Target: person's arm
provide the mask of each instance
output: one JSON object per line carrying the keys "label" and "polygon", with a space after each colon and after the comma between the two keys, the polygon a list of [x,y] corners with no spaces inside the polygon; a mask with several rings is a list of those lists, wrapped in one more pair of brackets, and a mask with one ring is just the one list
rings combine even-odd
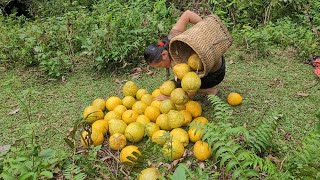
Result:
{"label": "person's arm", "polygon": [[195,24],[201,21],[202,19],[199,15],[189,10],[188,10],[184,12],[180,17],[177,22],[173,27],[172,30],[174,30],[181,31],[181,32],[185,31],[188,24],[190,23]]}

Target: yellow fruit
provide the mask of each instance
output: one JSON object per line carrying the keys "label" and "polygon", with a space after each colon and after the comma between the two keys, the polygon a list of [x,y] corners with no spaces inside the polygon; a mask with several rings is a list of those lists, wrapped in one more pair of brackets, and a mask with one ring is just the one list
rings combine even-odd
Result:
{"label": "yellow fruit", "polygon": [[185,119],[184,121],[184,116],[178,111],[174,110],[170,110],[168,114],[168,118],[169,126],[172,128],[177,128],[181,127],[184,123]]}
{"label": "yellow fruit", "polygon": [[147,116],[143,115],[139,115],[136,120],[136,122],[140,122],[141,124],[146,125],[146,124],[151,122],[149,118]]}
{"label": "yellow fruit", "polygon": [[102,119],[104,118],[104,114],[101,109],[98,108],[94,106],[89,106],[85,108],[83,113],[83,117],[87,122],[92,123],[96,121],[97,120]]}
{"label": "yellow fruit", "polygon": [[198,159],[198,160],[203,161],[209,158],[210,158],[211,154],[211,149],[208,144],[208,143],[201,141],[197,141],[194,146],[193,151],[194,156]]}
{"label": "yellow fruit", "polygon": [[150,122],[146,124],[145,127],[146,134],[150,137],[152,137],[152,135],[157,131],[161,129],[159,127],[156,123]]}
{"label": "yellow fruit", "polygon": [[169,99],[165,99],[167,100],[163,100],[160,105],[160,109],[159,109],[161,113],[166,114],[171,110],[175,110],[175,106],[173,102]]}
{"label": "yellow fruit", "polygon": [[201,116],[202,112],[202,109],[200,103],[199,103],[195,101],[190,101],[185,104],[186,106],[186,110],[190,112],[192,116],[192,117],[196,118],[195,117]]}
{"label": "yellow fruit", "polygon": [[190,72],[191,70],[190,66],[188,64],[184,63],[179,63],[181,64],[176,64],[173,68],[173,72],[178,79],[182,80],[182,79],[186,73]]}
{"label": "yellow fruit", "polygon": [[141,98],[141,102],[146,103],[144,104],[150,105],[152,103],[153,99],[152,95],[148,94],[144,94]]}
{"label": "yellow fruit", "polygon": [[161,114],[159,109],[155,107],[151,106],[148,106],[145,110],[144,115],[148,117],[152,122],[156,122],[157,117]]}
{"label": "yellow fruit", "polygon": [[192,120],[192,116],[190,112],[186,110],[181,110],[180,112],[184,117],[184,121],[183,126],[185,126],[189,125]]}
{"label": "yellow fruit", "polygon": [[111,135],[109,139],[109,145],[111,149],[116,150],[120,150],[124,148],[126,146],[127,142],[126,137],[122,134],[118,133],[114,133],[116,134]]}
{"label": "yellow fruit", "polygon": [[113,111],[110,111],[106,113],[104,117],[104,120],[109,121],[112,119],[116,119],[120,120],[121,118],[121,116],[117,113]]}
{"label": "yellow fruit", "polygon": [[161,128],[159,129],[166,130],[170,130],[172,129],[169,124],[169,122],[168,115],[166,114],[162,114],[160,115],[159,115],[156,121],[156,124]]}
{"label": "yellow fruit", "polygon": [[169,141],[165,143],[163,147],[163,152],[164,156],[170,159],[171,161],[174,160],[181,158],[183,156],[185,149],[183,145],[180,141]]}
{"label": "yellow fruit", "polygon": [[196,129],[198,128],[190,128],[188,131],[189,138],[191,142],[195,142],[199,141],[202,137],[202,133],[201,135],[202,131],[200,127],[197,131]]}
{"label": "yellow fruit", "polygon": [[230,105],[235,106],[241,104],[243,99],[241,95],[237,93],[233,92],[229,94],[227,98],[227,101]]}
{"label": "yellow fruit", "polygon": [[161,178],[161,175],[158,169],[154,168],[148,168],[143,170],[142,170],[138,178],[138,180],[157,180]]}
{"label": "yellow fruit", "polygon": [[109,97],[106,101],[106,107],[108,111],[112,111],[116,106],[121,105],[122,105],[122,101],[119,97],[113,96]]}
{"label": "yellow fruit", "polygon": [[121,116],[122,116],[123,113],[127,110],[126,106],[122,105],[120,105],[116,106],[113,110],[115,112]]}
{"label": "yellow fruit", "polygon": [[170,133],[171,137],[172,135],[172,139],[173,141],[177,140],[175,141],[180,141],[184,146],[185,148],[188,145],[189,141],[189,137],[187,131],[183,130],[185,129],[180,128],[177,128],[173,129]]}
{"label": "yellow fruit", "polygon": [[94,129],[98,131],[102,132],[102,134],[106,134],[108,130],[108,121],[107,121],[103,119],[102,120],[98,120],[93,123],[92,125],[92,129]]}
{"label": "yellow fruit", "polygon": [[159,100],[156,100],[152,101],[152,102],[150,106],[153,106],[159,109],[160,110],[161,101]]}
{"label": "yellow fruit", "polygon": [[142,96],[149,93],[148,92],[146,89],[139,89],[136,94],[136,98],[137,100],[141,100]]}
{"label": "yellow fruit", "polygon": [[122,100],[123,105],[128,109],[131,109],[133,105],[136,101],[134,97],[132,96],[125,96]]}
{"label": "yellow fruit", "polygon": [[137,101],[133,104],[132,109],[133,110],[139,114],[144,114],[144,112],[148,105],[144,103],[141,101]]}
{"label": "yellow fruit", "polygon": [[127,81],[124,85],[122,89],[123,91],[124,96],[130,96],[135,97],[138,90],[138,88],[136,84],[132,81]]}
{"label": "yellow fruit", "polygon": [[137,118],[138,118],[139,114],[133,110],[126,110],[122,115],[122,119],[125,123],[129,125],[131,123],[136,122]]}
{"label": "yellow fruit", "polygon": [[144,128],[143,124],[142,124],[138,122],[134,122],[130,124],[129,124],[125,130],[125,133],[124,134],[128,141],[133,142],[138,142],[142,140],[144,136]]}
{"label": "yellow fruit", "polygon": [[192,121],[203,124],[207,124],[208,123],[208,119],[204,117],[201,116],[196,118]]}
{"label": "yellow fruit", "polygon": [[151,94],[153,98],[155,98],[161,95],[162,95],[162,94],[159,88],[157,89],[156,89],[151,93],[153,94]]}
{"label": "yellow fruit", "polygon": [[163,130],[157,130],[159,131],[155,131],[152,136],[152,142],[154,142],[158,144],[163,145],[170,137],[168,136],[170,136],[168,132]]}
{"label": "yellow fruit", "polygon": [[169,80],[167,81],[166,81],[160,86],[160,90],[161,94],[169,96],[171,93],[176,87],[175,83],[173,81]]}
{"label": "yellow fruit", "polygon": [[132,161],[127,158],[130,157],[131,157],[135,159],[136,160],[139,158],[134,154],[138,154],[141,155],[141,152],[139,151],[137,146],[130,145],[125,147],[121,150],[120,157],[120,161],[123,162],[135,163],[133,162]]}
{"label": "yellow fruit", "polygon": [[98,98],[94,100],[91,104],[91,105],[96,107],[102,110],[103,111],[104,111],[106,107],[105,104],[105,100],[101,98]]}
{"label": "yellow fruit", "polygon": [[124,121],[120,120],[112,119],[114,120],[109,121],[109,131],[110,135],[117,133],[124,134],[126,127],[127,129],[127,125]]}
{"label": "yellow fruit", "polygon": [[97,146],[102,144],[104,140],[104,134],[101,134],[103,133],[94,129],[92,129],[91,138],[92,142],[94,146]]}
{"label": "yellow fruit", "polygon": [[200,89],[201,85],[201,80],[199,76],[194,72],[188,72],[183,78],[181,81],[181,86],[184,91],[189,92],[195,92]]}
{"label": "yellow fruit", "polygon": [[181,111],[181,110],[185,110],[186,108],[185,104],[183,104],[179,105],[175,104],[176,110]]}
{"label": "yellow fruit", "polygon": [[90,142],[89,138],[88,133],[87,131],[83,131],[81,135],[81,143],[83,147],[87,148],[89,146]]}
{"label": "yellow fruit", "polygon": [[177,88],[173,90],[170,95],[170,98],[173,103],[177,105],[181,105],[187,103],[189,99],[189,97],[185,91],[181,88]]}
{"label": "yellow fruit", "polygon": [[196,71],[199,70],[203,70],[204,67],[203,66],[202,62],[199,57],[195,52],[194,54],[193,54],[188,58],[188,62],[187,63],[190,67],[191,69]]}

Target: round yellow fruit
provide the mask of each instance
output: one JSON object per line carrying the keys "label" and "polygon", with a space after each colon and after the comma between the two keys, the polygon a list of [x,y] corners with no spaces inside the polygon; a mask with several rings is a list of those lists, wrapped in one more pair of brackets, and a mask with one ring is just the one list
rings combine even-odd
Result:
{"label": "round yellow fruit", "polygon": [[203,161],[209,159],[211,155],[211,149],[208,144],[208,143],[201,141],[197,141],[194,146],[193,149],[193,153],[196,158],[200,161]]}
{"label": "round yellow fruit", "polygon": [[141,100],[142,96],[149,93],[148,92],[146,89],[139,89],[136,94],[136,98],[137,100]]}
{"label": "round yellow fruit", "polygon": [[181,110],[180,112],[184,117],[184,121],[183,126],[185,126],[189,125],[192,120],[192,116],[190,112],[186,110]]}
{"label": "round yellow fruit", "polygon": [[148,117],[148,118],[151,120],[149,121],[156,122],[157,117],[161,114],[160,110],[158,108],[151,106],[149,106],[145,109],[144,114],[144,115]]}
{"label": "round yellow fruit", "polygon": [[153,98],[155,98],[161,95],[162,95],[162,94],[159,88],[157,89],[156,89],[151,93],[153,94],[151,94]]}
{"label": "round yellow fruit", "polygon": [[156,123],[150,122],[145,125],[145,130],[146,134],[150,137],[152,137],[152,135],[157,131],[161,129],[159,127]]}
{"label": "round yellow fruit", "polygon": [[181,81],[181,86],[184,91],[189,92],[195,92],[199,90],[201,86],[201,80],[199,76],[194,72],[188,72],[183,78]]}
{"label": "round yellow fruit", "polygon": [[92,123],[96,121],[97,120],[102,119],[104,118],[104,114],[101,109],[98,108],[94,106],[89,106],[85,108],[83,113],[83,117],[87,122]]}
{"label": "round yellow fruit", "polygon": [[128,141],[135,143],[141,141],[143,139],[144,135],[144,128],[143,124],[142,124],[138,122],[134,122],[130,124],[129,124],[125,130],[125,133],[124,134]]}
{"label": "round yellow fruit", "polygon": [[200,104],[201,103],[199,103],[195,101],[190,101],[185,104],[186,106],[186,110],[190,112],[192,116],[192,117],[197,118],[195,117],[201,116],[202,112],[202,108]]}
{"label": "round yellow fruit", "polygon": [[94,146],[97,146],[102,144],[104,140],[104,134],[101,134],[103,133],[94,129],[92,129],[91,137],[92,143]]}
{"label": "round yellow fruit", "polygon": [[165,99],[167,100],[163,100],[160,105],[160,109],[159,109],[162,114],[166,114],[171,110],[175,110],[175,106],[173,102],[169,99]]}
{"label": "round yellow fruit", "polygon": [[199,70],[203,70],[204,68],[202,62],[199,57],[196,53],[192,54],[188,59],[187,63],[190,67],[191,69],[196,71]]}
{"label": "round yellow fruit", "polygon": [[185,110],[186,108],[185,104],[183,104],[179,105],[175,104],[176,110],[181,111],[181,110]]}
{"label": "round yellow fruit", "polygon": [[183,156],[185,149],[183,145],[180,141],[169,141],[165,143],[163,147],[163,152],[164,156],[171,160],[171,161],[174,160],[181,158]]}
{"label": "round yellow fruit", "polygon": [[189,65],[185,63],[179,63],[181,64],[176,64],[173,68],[173,72],[178,79],[182,80],[182,79],[185,75],[187,73],[191,71],[191,69]]}
{"label": "round yellow fruit", "polygon": [[91,105],[100,109],[103,111],[104,111],[106,107],[105,104],[105,100],[101,98],[98,98],[94,100],[91,104]]}
{"label": "round yellow fruit", "polygon": [[98,131],[102,132],[102,134],[106,134],[108,130],[108,121],[107,121],[103,119],[95,121],[92,125],[92,129],[94,129]]}
{"label": "round yellow fruit", "polygon": [[174,82],[170,80],[167,81],[166,81],[160,86],[160,90],[161,94],[165,95],[170,96],[171,92],[176,88],[176,86]]}
{"label": "round yellow fruit", "polygon": [[122,115],[122,119],[125,123],[129,125],[131,123],[136,122],[137,118],[138,118],[139,114],[133,110],[126,110]]}
{"label": "round yellow fruit", "polygon": [[130,145],[125,147],[121,150],[120,155],[120,161],[123,162],[135,163],[128,159],[128,157],[131,157],[135,159],[136,160],[139,158],[134,154],[136,153],[140,155],[141,155],[141,153],[138,148],[137,146]]}
{"label": "round yellow fruit", "polygon": [[160,110],[161,101],[159,100],[153,100],[150,106],[152,106],[158,108]]}
{"label": "round yellow fruit", "polygon": [[181,88],[178,88],[174,89],[171,93],[170,98],[173,103],[177,105],[182,105],[188,102],[189,98],[189,97],[185,91]]}
{"label": "round yellow fruit", "polygon": [[202,131],[201,128],[197,129],[198,128],[190,128],[188,131],[189,138],[191,142],[195,142],[199,141],[202,137],[202,133],[201,135]]}
{"label": "round yellow fruit", "polygon": [[135,97],[138,90],[138,86],[132,81],[127,81],[124,85],[122,89],[123,91],[124,96],[131,96]]}
{"label": "round yellow fruit", "polygon": [[159,131],[155,131],[152,136],[152,142],[154,142],[158,144],[163,145],[169,138],[169,133],[167,131],[161,130],[157,130]]}
{"label": "round yellow fruit", "polygon": [[131,109],[133,105],[136,101],[136,99],[132,96],[125,96],[122,100],[123,105],[128,109]]}
{"label": "round yellow fruit", "polygon": [[137,101],[133,104],[132,109],[133,110],[139,114],[144,114],[145,109],[149,106],[141,101]]}
{"label": "round yellow fruit", "polygon": [[172,128],[177,128],[181,127],[184,123],[185,119],[184,121],[184,116],[178,111],[174,110],[170,110],[168,114],[168,118],[169,126]]}
{"label": "round yellow fruit", "polygon": [[110,111],[106,113],[104,117],[104,120],[109,121],[112,119],[116,119],[120,120],[121,118],[121,116],[117,113],[113,111]]}
{"label": "round yellow fruit", "polygon": [[154,168],[148,168],[143,170],[142,170],[138,178],[138,180],[159,180],[161,177],[161,175],[158,169]]}
{"label": "round yellow fruit", "polygon": [[200,116],[200,117],[195,118],[193,121],[197,123],[206,124],[208,123],[208,119],[204,117]]}
{"label": "round yellow fruit", "polygon": [[169,122],[168,115],[166,114],[160,114],[156,120],[156,124],[161,128],[159,129],[166,130],[171,130],[172,128],[170,127]]}
{"label": "round yellow fruit", "polygon": [[119,97],[113,96],[109,97],[106,101],[106,107],[108,111],[112,111],[116,106],[121,105],[122,105],[122,101]]}
{"label": "round yellow fruit", "polygon": [[141,124],[145,125],[151,122],[149,118],[147,116],[143,115],[139,115],[136,120],[136,122],[140,122]]}
{"label": "round yellow fruit", "polygon": [[127,142],[126,137],[122,134],[118,133],[114,133],[116,134],[111,135],[109,139],[109,145],[112,150],[120,150],[124,148],[126,146]]}
{"label": "round yellow fruit", "polygon": [[187,131],[183,130],[185,129],[180,128],[177,128],[173,129],[170,133],[171,137],[172,135],[172,140],[175,141],[180,141],[184,146],[185,148],[189,143],[189,137]]}
{"label": "round yellow fruit", "polygon": [[113,119],[109,121],[109,131],[110,135],[118,133],[123,134],[124,134],[126,127],[127,129],[127,124],[123,121],[121,120]]}
{"label": "round yellow fruit", "polygon": [[230,105],[235,106],[239,105],[241,104],[243,99],[241,95],[237,93],[233,92],[229,94],[227,98],[227,101]]}
{"label": "round yellow fruit", "polygon": [[88,137],[88,132],[87,131],[83,131],[81,134],[81,143],[83,147],[87,148],[89,146],[90,142],[89,135]]}
{"label": "round yellow fruit", "polygon": [[119,105],[117,106],[112,110],[117,113],[118,113],[121,117],[123,113],[127,110],[126,106],[122,105]]}
{"label": "round yellow fruit", "polygon": [[142,102],[148,105],[152,105],[151,104],[153,100],[153,99],[152,95],[148,94],[144,94],[141,98],[141,102]]}

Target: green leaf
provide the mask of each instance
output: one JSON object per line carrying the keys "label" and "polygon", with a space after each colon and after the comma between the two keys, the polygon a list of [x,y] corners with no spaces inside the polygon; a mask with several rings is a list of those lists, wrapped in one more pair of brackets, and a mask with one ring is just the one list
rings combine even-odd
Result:
{"label": "green leaf", "polygon": [[13,176],[11,176],[11,173],[6,172],[2,172],[2,174],[0,174],[0,179],[3,178],[5,180],[15,180],[17,179]]}
{"label": "green leaf", "polygon": [[238,164],[239,163],[235,160],[232,160],[229,162],[228,163],[226,166],[226,173],[229,173],[230,170]]}
{"label": "green leaf", "polygon": [[29,172],[27,173],[22,175],[17,179],[20,180],[25,180],[34,175],[34,172]]}
{"label": "green leaf", "polygon": [[233,172],[232,177],[233,180],[237,179],[239,177],[241,177],[239,176],[243,173],[242,169],[238,168],[240,169],[237,169]]}
{"label": "green leaf", "polygon": [[175,171],[172,178],[174,180],[186,180],[186,174],[185,170],[186,171],[182,166],[178,166]]}
{"label": "green leaf", "polygon": [[245,173],[247,177],[259,177],[259,173],[255,170],[251,169],[247,170],[246,169]]}
{"label": "green leaf", "polygon": [[219,160],[218,159],[222,153],[227,152],[225,151],[229,151],[230,150],[226,147],[223,147],[219,148],[215,155],[215,160]]}
{"label": "green leaf", "polygon": [[40,174],[40,176],[45,176],[47,178],[53,178],[53,174],[51,172],[47,171],[42,171]]}
{"label": "green leaf", "polygon": [[230,159],[234,157],[233,154],[232,154],[228,152],[225,153],[220,156],[222,157],[220,163],[220,168],[225,165],[223,164],[229,159]]}

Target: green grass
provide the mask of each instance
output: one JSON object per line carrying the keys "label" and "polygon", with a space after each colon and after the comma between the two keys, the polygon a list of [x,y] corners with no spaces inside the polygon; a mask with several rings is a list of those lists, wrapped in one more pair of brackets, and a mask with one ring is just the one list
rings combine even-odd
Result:
{"label": "green grass", "polygon": [[[288,149],[294,149],[301,139],[309,130],[313,129],[316,122],[315,112],[319,107],[319,99],[320,95],[319,84],[314,76],[312,66],[304,65],[300,59],[273,57],[262,59],[255,59],[250,56],[233,48],[226,54],[227,70],[225,80],[219,85],[222,93],[222,99],[225,100],[228,93],[237,92],[243,96],[244,100],[241,106],[233,107],[234,113],[234,118],[231,122],[235,125],[245,125],[250,129],[256,127],[261,121],[266,121],[276,113],[284,115],[280,122],[275,136],[275,142],[280,146],[280,155],[285,155]],[[40,143],[46,147],[61,149],[68,149],[63,139],[76,120],[82,117],[82,110],[96,98],[101,97],[106,98],[112,95],[122,96],[121,87],[125,80],[134,80],[141,88],[145,88],[150,92],[161,84],[165,79],[165,70],[150,69],[156,73],[151,76],[142,71],[139,79],[133,78],[127,73],[120,76],[108,71],[96,72],[87,65],[80,64],[75,71],[67,76],[64,81],[58,80],[51,80],[34,70],[20,68],[8,70],[2,68],[0,72],[1,82],[0,102],[1,144],[11,144],[23,134],[23,130],[18,128],[28,122],[27,117],[16,98],[11,91],[5,90],[4,84],[14,77],[14,85],[13,90],[18,94],[31,87],[39,93],[33,95],[31,106],[33,114],[32,121],[41,123],[38,133]],[[21,108],[18,113],[10,115],[9,113],[17,108]],[[298,96],[298,91],[309,95],[304,97]],[[211,107],[206,107],[205,115],[211,117],[208,113]]]}

